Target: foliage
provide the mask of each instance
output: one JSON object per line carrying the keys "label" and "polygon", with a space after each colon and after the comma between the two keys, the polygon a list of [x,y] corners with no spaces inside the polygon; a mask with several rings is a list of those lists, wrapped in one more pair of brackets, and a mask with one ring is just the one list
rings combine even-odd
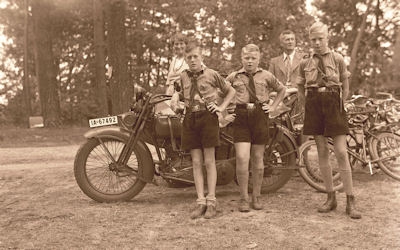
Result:
{"label": "foliage", "polygon": [[[305,11],[305,0],[254,0],[250,1],[228,0],[184,0],[180,1],[166,0],[126,1],[125,19],[127,68],[126,82],[129,89],[137,82],[148,90],[163,91],[169,64],[173,55],[172,50],[171,37],[177,32],[183,33],[203,44],[205,55],[205,64],[225,75],[240,67],[240,48],[247,43],[255,43],[262,49],[261,67],[267,68],[269,60],[280,53],[278,36],[281,31],[288,28],[296,32],[299,49],[307,50],[307,28],[314,19]],[[54,0],[54,8],[51,13],[53,52],[57,67],[56,76],[60,102],[62,122],[70,124],[84,124],[89,119],[101,113],[96,104],[96,84],[93,31],[93,1],[77,0]],[[371,12],[366,31],[358,57],[357,71],[353,76],[360,83],[367,83],[375,87],[377,82],[384,84],[383,72],[389,72],[387,66],[393,53],[390,44],[394,43],[394,30],[398,25],[399,19],[390,20],[383,14],[389,10],[398,10],[394,1],[386,0],[375,0],[373,6],[375,11]],[[1,80],[0,95],[8,100],[7,114],[16,114],[23,104],[23,98],[17,98],[22,89],[23,65],[24,0],[8,0],[9,5],[0,10],[0,24],[4,28],[3,33],[14,42],[5,45],[4,58],[0,63],[0,69],[5,75]],[[366,0],[332,1],[315,0],[314,2],[321,14],[320,19],[330,25],[332,29],[331,45],[340,52],[349,56],[353,46],[352,42],[358,31],[355,27],[359,27]],[[32,18],[29,22],[29,78],[31,86],[31,94],[35,115],[40,114],[38,89],[34,62]],[[107,18],[105,27],[106,37],[111,26]],[[106,63],[110,63],[110,51],[106,51]],[[110,78],[106,82],[109,87]],[[19,101],[19,105],[11,104]],[[377,25],[373,20],[379,20]]]}
{"label": "foliage", "polygon": [[353,41],[359,31],[361,25],[362,19],[369,1],[372,1],[370,12],[368,13],[366,26],[357,56],[356,70],[353,75],[352,86],[350,87],[354,90],[362,88],[372,93],[378,89],[387,89],[390,81],[390,75],[391,59],[393,55],[393,47],[396,35],[395,32],[400,27],[400,8],[398,0],[351,0],[347,1],[333,0],[319,0],[314,3],[321,12],[320,19],[324,22],[329,25],[331,33],[330,45],[341,52],[345,55],[349,55],[353,49]]}

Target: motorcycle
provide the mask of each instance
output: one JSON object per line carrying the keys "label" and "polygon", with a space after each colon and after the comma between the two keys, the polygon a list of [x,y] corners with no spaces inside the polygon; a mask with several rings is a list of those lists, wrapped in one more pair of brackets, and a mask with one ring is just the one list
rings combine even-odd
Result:
{"label": "motorcycle", "polygon": [[[140,193],[147,183],[156,184],[154,176],[159,176],[168,183],[169,187],[179,187],[183,185],[194,185],[193,173],[190,153],[180,149],[181,123],[182,116],[178,114],[164,114],[157,112],[158,106],[171,99],[171,96],[163,94],[139,93],[133,108],[129,111],[119,115],[93,119],[89,120],[90,130],[84,135],[87,139],[77,152],[74,163],[74,173],[77,183],[82,191],[89,197],[98,202],[113,202],[130,200]],[[296,153],[295,140],[288,129],[272,119],[269,131],[270,139],[266,147],[264,158],[265,169],[262,189],[262,193],[274,192],[287,183],[296,167]],[[216,148],[217,185],[224,185],[236,180],[235,154],[231,126],[220,129],[220,137],[221,145]],[[252,187],[250,180],[248,189],[251,193]]]}

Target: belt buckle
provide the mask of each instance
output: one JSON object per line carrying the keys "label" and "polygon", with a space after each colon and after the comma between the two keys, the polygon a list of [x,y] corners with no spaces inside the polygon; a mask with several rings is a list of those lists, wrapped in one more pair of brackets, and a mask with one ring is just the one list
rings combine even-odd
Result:
{"label": "belt buckle", "polygon": [[192,108],[192,112],[196,112],[200,110],[200,106],[198,105],[193,105]]}
{"label": "belt buckle", "polygon": [[326,92],[327,88],[325,87],[319,87],[318,90],[318,92]]}
{"label": "belt buckle", "polygon": [[249,111],[250,110],[255,108],[255,104],[253,103],[246,103],[246,107]]}

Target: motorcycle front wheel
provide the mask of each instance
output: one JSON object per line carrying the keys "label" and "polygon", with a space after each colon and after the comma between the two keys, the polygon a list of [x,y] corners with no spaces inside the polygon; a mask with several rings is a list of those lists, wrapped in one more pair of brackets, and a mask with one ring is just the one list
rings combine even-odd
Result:
{"label": "motorcycle front wheel", "polygon": [[[263,181],[261,189],[262,194],[268,193],[275,192],[286,184],[289,180],[294,172],[293,168],[296,164],[296,150],[291,141],[288,137],[284,135],[281,140],[277,141],[272,147],[272,152],[268,155],[269,150],[268,149],[269,145],[266,146],[264,157],[264,174]],[[251,166],[249,169],[250,172],[249,177],[249,192],[252,192],[252,179]]]}
{"label": "motorcycle front wheel", "polygon": [[74,172],[75,178],[81,190],[89,197],[98,202],[107,202],[126,201],[131,199],[139,193],[147,183],[137,177],[139,169],[143,164],[137,147],[135,146],[127,164],[122,166],[116,163],[125,145],[124,141],[113,138],[102,138],[101,140],[97,138],[90,138],[79,149],[74,162]]}

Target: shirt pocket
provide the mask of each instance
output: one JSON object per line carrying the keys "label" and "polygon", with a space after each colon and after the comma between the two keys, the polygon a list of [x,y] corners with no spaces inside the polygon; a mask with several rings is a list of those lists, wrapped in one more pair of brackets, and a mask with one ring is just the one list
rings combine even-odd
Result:
{"label": "shirt pocket", "polygon": [[317,80],[318,72],[317,68],[312,66],[309,66],[304,68],[305,78],[307,82],[314,81],[316,81]]}
{"label": "shirt pocket", "polygon": [[266,85],[262,82],[255,81],[255,89],[257,97],[260,99],[260,97],[264,97],[266,94]]}
{"label": "shirt pocket", "polygon": [[328,80],[334,83],[338,83],[339,81],[339,75],[337,71],[336,72],[336,67],[334,67],[331,65],[326,65],[326,75],[328,76]]}
{"label": "shirt pocket", "polygon": [[232,83],[232,87],[236,90],[237,93],[241,93],[242,94],[246,92],[246,88],[245,83],[239,80],[237,80]]}

